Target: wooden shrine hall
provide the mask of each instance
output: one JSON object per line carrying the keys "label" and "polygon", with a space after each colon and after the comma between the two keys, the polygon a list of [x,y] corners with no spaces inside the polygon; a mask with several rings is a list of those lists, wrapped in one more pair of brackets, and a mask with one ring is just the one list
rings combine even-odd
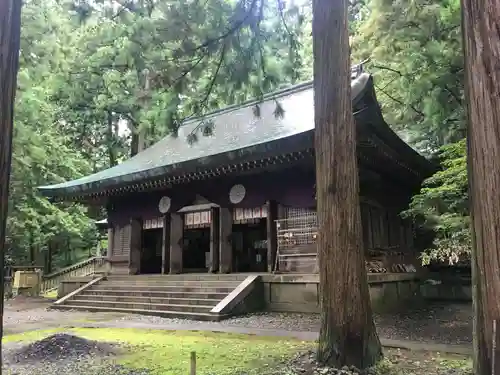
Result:
{"label": "wooden shrine hall", "polygon": [[[76,180],[39,188],[42,194],[56,200],[70,200],[95,205],[105,205],[108,213],[108,256],[112,274],[247,273],[283,272],[316,273],[316,244],[317,226],[315,208],[314,127],[313,86],[311,81],[266,95],[263,102],[250,102],[229,107],[189,121],[181,127],[177,137],[168,136],[119,165]],[[365,72],[357,72],[352,79],[352,101],[357,130],[363,236],[369,272],[378,272],[377,268],[397,267],[403,272],[416,261],[412,225],[399,216],[424,179],[433,173],[433,166],[396,135],[385,122],[376,98],[372,77]],[[196,142],[190,143],[185,139],[200,123],[208,121],[213,125],[213,135],[199,136]],[[276,101],[284,109],[284,114],[276,113]],[[260,109],[260,117],[254,114],[256,104]],[[383,263],[372,263],[384,257]]]}

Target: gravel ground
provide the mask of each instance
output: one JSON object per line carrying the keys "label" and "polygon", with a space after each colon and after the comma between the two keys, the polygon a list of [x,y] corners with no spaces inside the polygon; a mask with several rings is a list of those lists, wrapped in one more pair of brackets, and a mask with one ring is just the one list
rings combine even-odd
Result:
{"label": "gravel ground", "polygon": [[13,334],[31,330],[54,328],[76,324],[85,320],[102,321],[113,320],[126,314],[106,313],[93,314],[83,311],[68,311],[48,310],[47,308],[53,301],[42,298],[25,297],[20,296],[6,301],[4,308],[3,325],[4,323],[4,334]]}
{"label": "gravel ground", "polygon": [[98,358],[90,356],[80,356],[82,357],[55,361],[46,361],[37,363],[25,364],[20,364],[4,363],[3,372],[8,375],[57,375],[61,374],[76,375],[148,375],[151,373],[146,370],[137,370],[126,368],[113,362],[113,359],[103,358]]}
{"label": "gravel ground", "polygon": [[[429,304],[427,307],[395,314],[376,314],[374,318],[380,336],[389,339],[406,340],[422,342],[433,342],[443,344],[467,344],[472,343],[472,310],[470,305],[464,304],[437,304]],[[151,324],[168,325],[179,323],[197,326],[226,326],[252,328],[262,328],[295,331],[318,331],[320,326],[319,315],[312,314],[265,313],[233,318],[218,322],[202,322],[146,316],[130,315],[119,318],[116,322],[122,321],[143,322]]]}
{"label": "gravel ground", "polygon": [[379,333],[380,337],[423,342],[432,342],[446,344],[472,344],[472,306],[469,304],[453,304],[435,303],[419,309],[393,314],[376,315],[375,320]]}

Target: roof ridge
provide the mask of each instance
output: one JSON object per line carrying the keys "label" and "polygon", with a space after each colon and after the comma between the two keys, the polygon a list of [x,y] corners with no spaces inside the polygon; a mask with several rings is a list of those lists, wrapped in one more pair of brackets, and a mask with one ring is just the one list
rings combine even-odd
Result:
{"label": "roof ridge", "polygon": [[192,124],[193,122],[210,118],[223,114],[255,105],[259,104],[272,99],[276,99],[291,94],[313,88],[313,80],[308,81],[289,86],[264,94],[261,100],[253,98],[237,104],[233,104],[217,110],[215,110],[204,115],[190,117],[185,119],[181,127],[187,125]]}
{"label": "roof ridge", "polygon": [[[272,99],[276,99],[287,95],[313,88],[315,80],[311,79],[310,80],[292,85],[288,85],[282,88],[273,91],[269,93],[264,94],[260,100],[253,98],[247,100],[241,103],[233,104],[217,110],[215,110],[206,114],[186,118],[180,126],[185,126],[194,122],[210,118],[236,110],[246,108],[250,106],[259,104]],[[354,80],[359,77],[362,73],[366,73],[363,68],[363,62],[350,67],[351,76],[351,80]]]}

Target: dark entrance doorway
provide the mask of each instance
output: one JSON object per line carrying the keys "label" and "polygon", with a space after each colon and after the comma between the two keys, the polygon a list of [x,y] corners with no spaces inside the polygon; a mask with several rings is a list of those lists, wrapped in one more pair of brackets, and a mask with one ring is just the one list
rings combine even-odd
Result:
{"label": "dark entrance doorway", "polygon": [[156,274],[161,273],[162,259],[162,229],[148,229],[142,231],[142,250],[141,255],[140,274]]}
{"label": "dark entrance doorway", "polygon": [[233,269],[237,272],[267,272],[267,238],[266,219],[259,219],[253,223],[237,224],[233,224],[233,239],[232,243],[233,251]]}
{"label": "dark entrance doorway", "polygon": [[183,272],[208,272],[207,264],[207,260],[210,253],[210,227],[205,228],[192,228],[184,230],[183,264]]}

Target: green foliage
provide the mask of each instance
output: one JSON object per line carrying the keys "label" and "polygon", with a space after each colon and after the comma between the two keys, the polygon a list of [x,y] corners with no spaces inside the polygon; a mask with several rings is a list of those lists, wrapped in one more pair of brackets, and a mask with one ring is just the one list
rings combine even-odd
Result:
{"label": "green foliage", "polygon": [[61,244],[60,248],[68,252],[93,246],[94,239],[92,222],[86,215],[86,210],[83,206],[68,204],[52,204],[37,193],[36,186],[60,182],[80,177],[91,171],[88,161],[78,152],[73,149],[69,137],[63,133],[59,125],[64,114],[53,100],[54,92],[60,83],[59,73],[67,68],[67,57],[71,35],[71,27],[61,16],[63,12],[56,2],[32,0],[25,3],[22,16],[23,27],[21,39],[21,52],[16,101],[12,168],[7,227],[7,261],[25,264],[30,261],[43,262],[42,256],[49,241],[56,241]]}
{"label": "green foliage", "polygon": [[371,59],[367,67],[374,75],[378,95],[388,122],[405,138],[423,152],[431,154],[437,151],[442,145],[455,142],[465,137],[464,114],[462,103],[463,95],[463,60],[461,48],[460,17],[460,0],[440,0],[436,2],[430,2],[423,0],[371,0],[366,4],[370,10],[358,27],[353,38],[353,57],[358,60]]}
{"label": "green foliage", "polygon": [[423,253],[422,260],[424,264],[428,264],[432,261],[439,261],[454,264],[461,260],[468,259],[471,248],[471,240],[469,224],[469,209],[467,175],[466,142],[463,140],[453,144],[443,146],[439,155],[443,169],[425,181],[420,193],[414,196],[410,208],[406,213],[420,220],[425,228],[433,230],[436,234],[433,247]]}
{"label": "green foliage", "polygon": [[[261,97],[281,84],[294,82],[301,78],[298,73],[302,58],[298,51],[303,17],[299,9],[265,1],[235,2],[212,0],[204,2],[177,0],[170,3],[133,1],[111,8],[90,2],[80,9],[84,22],[74,57],[74,64],[68,75],[68,86],[60,94],[75,117],[67,127],[74,132],[75,124],[85,122],[87,132],[79,139],[88,138],[97,134],[108,134],[108,150],[129,142],[135,154],[137,138],[141,134],[147,146],[170,132],[175,133],[183,120],[223,106],[244,101],[252,97]],[[117,130],[120,125],[129,129],[125,140]],[[114,131],[106,130],[105,121],[107,115]],[[201,134],[207,131],[200,126]]]}
{"label": "green foliage", "polygon": [[430,156],[439,156],[442,169],[426,181],[420,193],[414,196],[410,208],[406,214],[414,217],[424,228],[434,231],[436,235],[433,246],[421,255],[424,264],[434,261],[456,262],[467,257],[471,247],[469,228],[466,161],[465,154],[465,124],[463,104],[463,60],[461,48],[460,19],[460,2],[456,0],[440,0],[436,2],[421,0],[369,0],[360,12],[352,40],[353,56],[354,61],[369,59],[367,69],[374,74],[376,89],[386,121],[406,140],[421,152]]}

